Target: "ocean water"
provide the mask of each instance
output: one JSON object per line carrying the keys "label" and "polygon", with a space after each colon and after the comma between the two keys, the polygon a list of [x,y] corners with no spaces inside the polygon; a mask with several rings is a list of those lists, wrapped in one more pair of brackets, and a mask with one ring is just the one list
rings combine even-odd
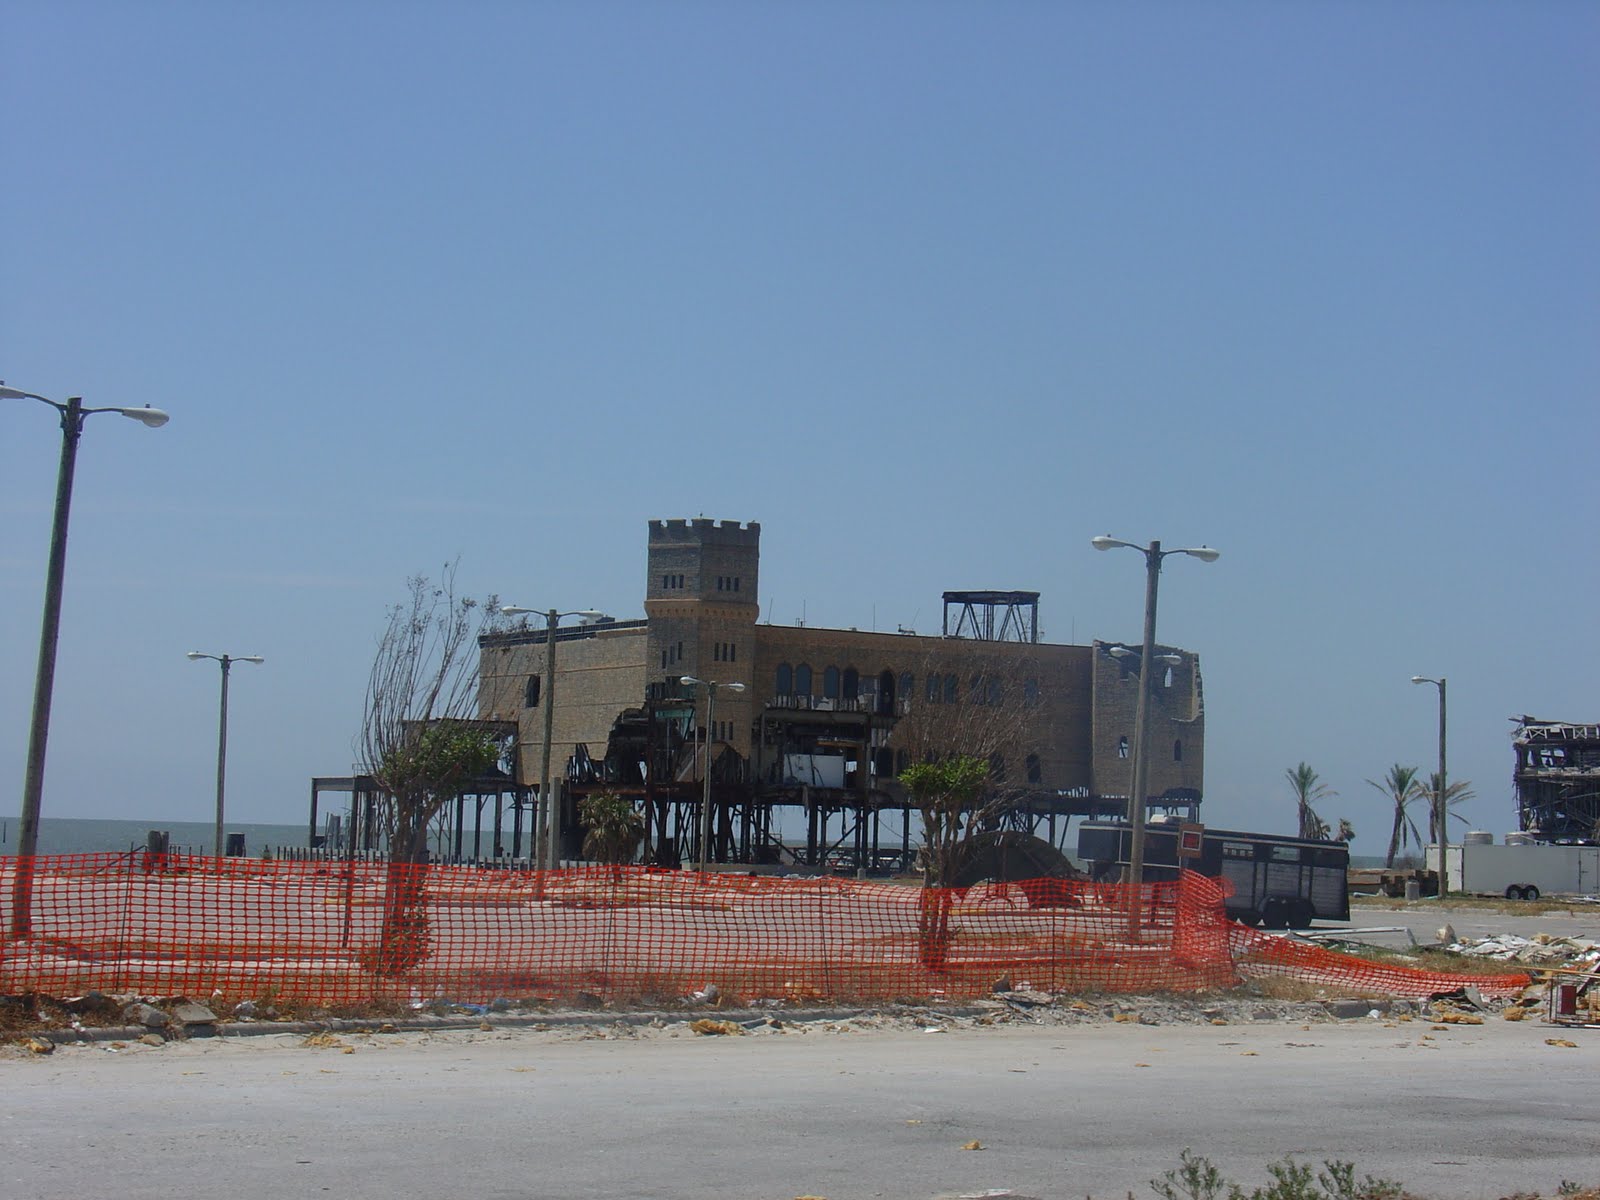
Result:
{"label": "ocean water", "polygon": [[[44,855],[126,851],[145,846],[149,830],[168,831],[171,852],[210,854],[214,847],[214,823],[155,819],[133,820],[41,818],[38,852]],[[306,824],[227,823],[224,832],[244,834],[247,857],[260,857],[265,849],[276,852],[285,847],[306,848],[309,844]],[[17,854],[18,820],[13,816],[0,818],[0,857]],[[477,855],[492,855],[492,830],[485,828]],[[464,856],[473,857],[474,830],[470,827],[464,833],[462,845]],[[453,844],[442,838],[431,838],[430,845],[436,855],[445,855]],[[509,846],[510,830],[503,831],[504,842]]]}
{"label": "ocean water", "polygon": [[[69,819],[41,817],[38,853],[50,855],[111,851],[120,852],[144,847],[149,830],[169,831],[172,851],[210,853],[214,847],[214,823],[171,821],[158,819],[130,820]],[[245,834],[247,856],[259,856],[263,849],[287,846],[307,847],[307,825],[231,823],[225,825],[226,832]],[[17,854],[18,821],[14,817],[0,818],[0,856]]]}

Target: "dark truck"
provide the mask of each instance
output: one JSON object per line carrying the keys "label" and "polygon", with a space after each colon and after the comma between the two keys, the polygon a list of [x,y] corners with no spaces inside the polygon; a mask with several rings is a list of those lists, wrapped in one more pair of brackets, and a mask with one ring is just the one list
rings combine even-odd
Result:
{"label": "dark truck", "polygon": [[[1177,878],[1181,833],[1198,838],[1198,850],[1185,858],[1186,868],[1204,876],[1223,879],[1234,893],[1225,900],[1227,914],[1237,921],[1269,928],[1306,928],[1314,918],[1343,921],[1349,918],[1347,875],[1349,855],[1346,843],[1225,830],[1157,821],[1146,825],[1144,878],[1151,881]],[[1078,857],[1094,879],[1109,881],[1119,878],[1130,854],[1131,828],[1123,822],[1085,821],[1079,829]]]}

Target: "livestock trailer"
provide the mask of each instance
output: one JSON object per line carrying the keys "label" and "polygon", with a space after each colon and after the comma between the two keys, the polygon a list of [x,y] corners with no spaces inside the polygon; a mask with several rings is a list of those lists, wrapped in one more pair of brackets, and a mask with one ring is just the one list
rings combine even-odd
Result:
{"label": "livestock trailer", "polygon": [[[1271,928],[1305,928],[1315,918],[1344,921],[1349,919],[1347,878],[1349,858],[1347,843],[1199,827],[1158,821],[1146,825],[1144,877],[1149,881],[1177,878],[1181,831],[1198,832],[1199,849],[1185,858],[1183,866],[1199,874],[1223,880],[1227,887],[1226,912],[1234,919]],[[1124,822],[1086,821],[1079,828],[1078,856],[1093,878],[1108,880],[1117,878],[1130,859],[1132,829]]]}

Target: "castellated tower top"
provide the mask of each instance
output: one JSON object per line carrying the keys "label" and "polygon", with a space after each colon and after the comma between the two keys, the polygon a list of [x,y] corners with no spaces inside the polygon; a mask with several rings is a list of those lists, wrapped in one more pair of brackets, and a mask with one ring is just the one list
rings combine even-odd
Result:
{"label": "castellated tower top", "polygon": [[698,519],[653,520],[649,524],[649,534],[646,599],[649,616],[664,612],[650,604],[654,601],[680,602],[695,601],[757,607],[760,523]]}
{"label": "castellated tower top", "polygon": [[735,546],[755,548],[759,547],[760,523],[753,521],[743,524],[737,521],[698,518],[690,520],[680,519],[650,521],[649,538],[651,546],[664,545],[693,546]]}

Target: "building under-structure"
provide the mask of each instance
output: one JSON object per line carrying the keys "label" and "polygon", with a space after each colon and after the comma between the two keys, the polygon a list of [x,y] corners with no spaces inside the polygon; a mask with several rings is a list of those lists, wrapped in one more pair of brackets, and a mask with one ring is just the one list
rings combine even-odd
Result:
{"label": "building under-structure", "polygon": [[[1058,843],[1071,816],[1110,816],[1126,812],[1140,662],[1119,643],[1053,644],[1039,641],[1037,591],[946,591],[942,636],[776,625],[759,621],[759,524],[698,519],[649,522],[643,620],[601,620],[552,631],[520,623],[480,638],[480,717],[518,723],[515,782],[535,789],[550,718],[561,857],[576,860],[583,837],[576,805],[594,791],[611,790],[635,800],[648,823],[643,859],[666,866],[693,861],[904,866],[918,837],[916,814],[896,777],[907,765],[957,752],[988,760],[997,828],[1028,831]],[[1198,656],[1160,645],[1159,678],[1150,680],[1148,804],[1193,818],[1203,790],[1204,718]],[[710,770],[710,842],[701,855],[699,814]],[[551,635],[555,638],[555,678],[544,679]],[[706,682],[718,684],[709,726]]]}
{"label": "building under-structure", "polygon": [[1514,782],[1520,829],[1546,841],[1600,839],[1600,725],[1542,720],[1524,715],[1513,719],[1518,726],[1514,736],[1516,759]]}

